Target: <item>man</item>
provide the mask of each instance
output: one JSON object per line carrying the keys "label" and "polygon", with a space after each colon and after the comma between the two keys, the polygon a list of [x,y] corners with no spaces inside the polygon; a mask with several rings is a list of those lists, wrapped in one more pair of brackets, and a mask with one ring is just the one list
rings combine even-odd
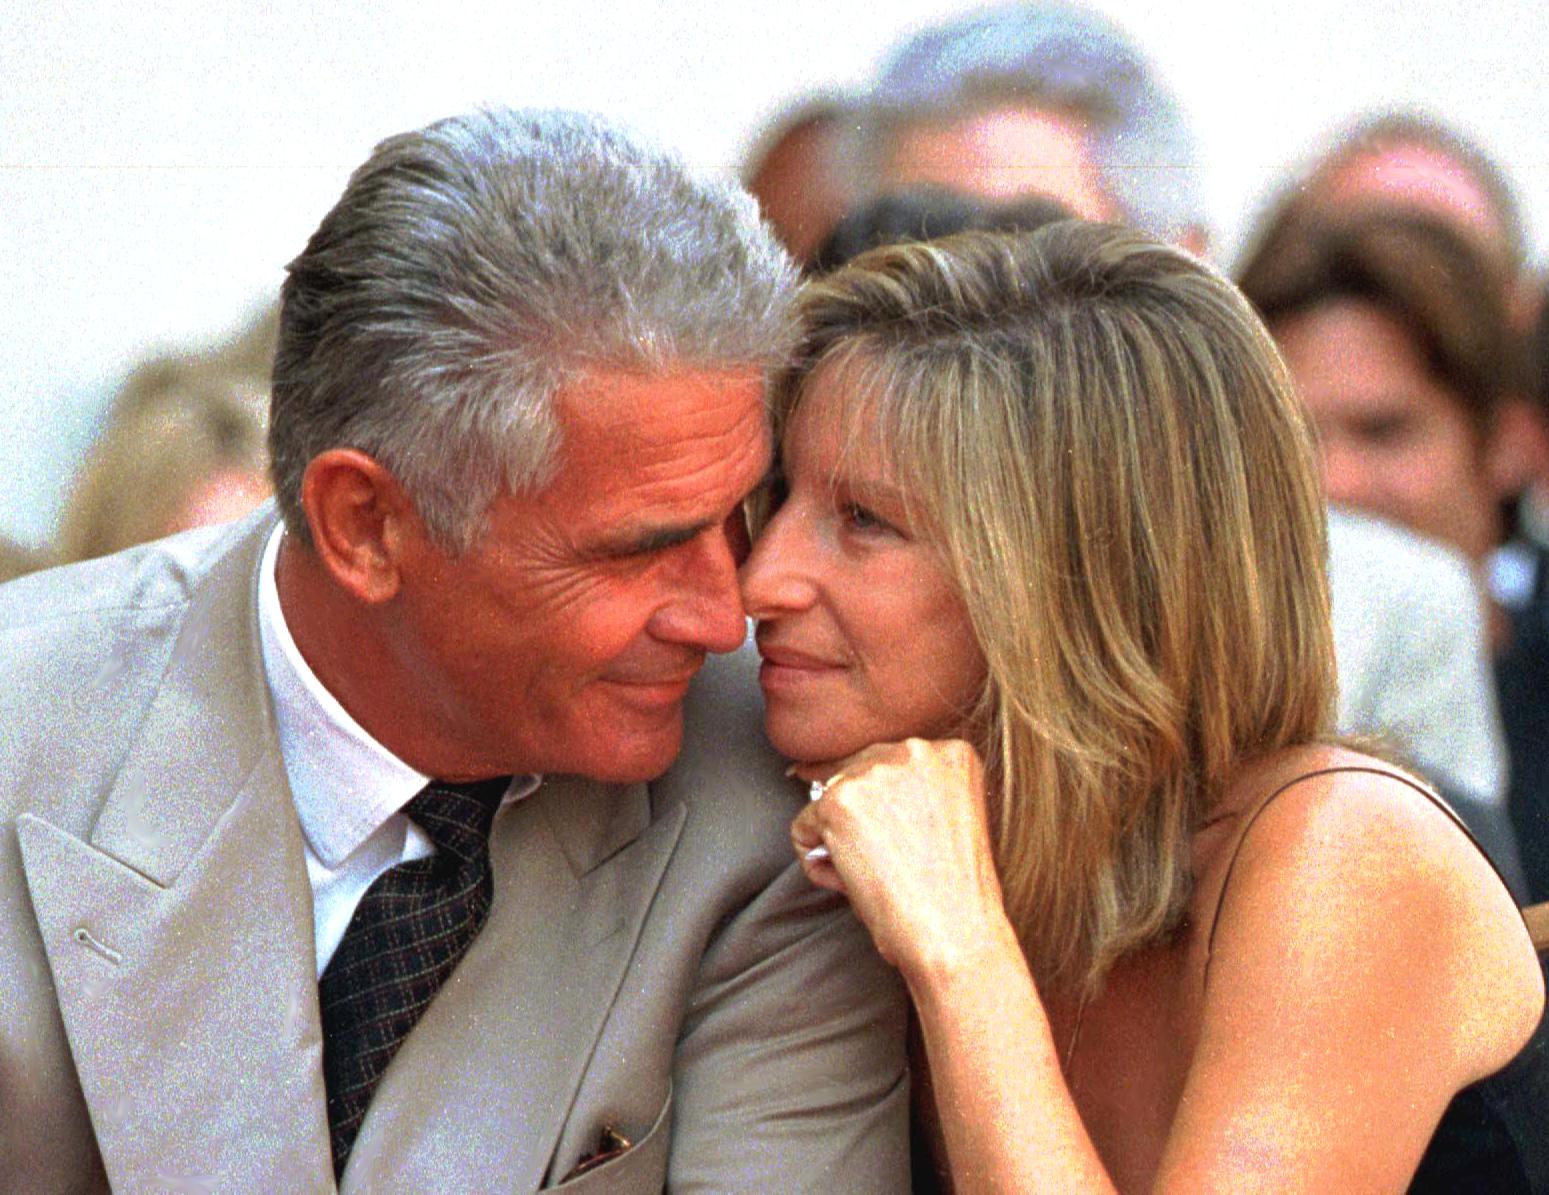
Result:
{"label": "man", "polygon": [[1194,139],[1178,102],[1128,36],[1101,15],[1069,4],[1040,0],[1034,3],[1005,3],[920,31],[887,54],[873,85],[865,151],[879,192],[927,184],[946,185],[996,201],[1040,193],[1059,200],[1084,219],[1127,222],[1199,253],[1205,244]]}
{"label": "man", "polygon": [[[919,32],[887,53],[873,87],[864,156],[880,191],[931,183],[998,200],[1036,193],[1060,201],[1081,218],[1126,222],[1199,253],[1207,242],[1194,139],[1179,104],[1136,45],[1105,17],[1058,0],[1025,0],[997,5]],[[1505,768],[1477,607],[1461,565],[1394,527],[1333,512],[1330,523],[1333,620],[1341,672],[1340,731],[1387,736],[1448,794],[1513,879],[1517,874],[1516,852],[1504,810]],[[1359,562],[1379,558],[1394,570],[1381,577]]]}
{"label": "man", "polygon": [[[1452,227],[1487,263],[1504,289],[1508,319],[1519,333],[1530,334],[1541,304],[1540,285],[1531,270],[1528,235],[1519,200],[1506,170],[1476,141],[1441,120],[1422,112],[1399,109],[1371,114],[1354,122],[1269,204],[1250,253],[1261,254],[1265,241],[1289,221],[1342,219],[1375,212],[1414,212]],[[1496,404],[1497,446],[1493,454],[1492,479],[1514,511],[1512,532],[1532,539],[1549,494],[1549,417],[1529,393],[1513,393]]]}
{"label": "man", "polygon": [[806,99],[775,114],[755,140],[742,170],[744,186],[759,202],[761,212],[790,254],[804,266],[810,265],[824,239],[852,205],[854,198],[854,179],[845,159],[844,146],[850,114],[848,103],[841,98],[817,97]]}
{"label": "man", "polygon": [[792,271],[742,195],[689,177],[677,163],[590,119],[559,113],[488,112],[441,122],[379,145],[288,272],[275,365],[271,444],[277,506],[222,534],[200,532],[0,589],[0,1106],[0,1176],[14,1190],[346,1190],[899,1190],[907,1186],[901,999],[858,925],[791,866],[786,825],[800,801],[758,735],[756,694],[737,660],[697,673],[707,654],[737,649],[746,628],[735,585],[743,500],[769,466],[761,375],[782,344]]}

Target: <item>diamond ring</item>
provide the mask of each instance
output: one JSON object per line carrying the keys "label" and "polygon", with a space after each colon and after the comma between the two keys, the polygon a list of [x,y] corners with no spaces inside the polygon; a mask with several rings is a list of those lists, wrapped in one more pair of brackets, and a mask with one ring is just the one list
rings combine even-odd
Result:
{"label": "diamond ring", "polygon": [[816,801],[822,798],[831,787],[841,779],[842,773],[836,773],[825,780],[815,780],[810,782],[809,789],[809,801]]}

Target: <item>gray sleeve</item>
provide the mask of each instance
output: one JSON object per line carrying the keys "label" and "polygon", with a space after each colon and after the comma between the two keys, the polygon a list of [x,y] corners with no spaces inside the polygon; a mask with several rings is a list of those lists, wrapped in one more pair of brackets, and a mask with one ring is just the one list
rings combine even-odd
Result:
{"label": "gray sleeve", "polygon": [[674,1193],[744,1191],[895,1193],[909,1190],[908,1101],[903,988],[895,972],[878,957],[865,931],[842,900],[811,886],[794,862],[718,934],[703,958],[699,985],[679,1039],[673,1070],[674,1128],[668,1187]]}

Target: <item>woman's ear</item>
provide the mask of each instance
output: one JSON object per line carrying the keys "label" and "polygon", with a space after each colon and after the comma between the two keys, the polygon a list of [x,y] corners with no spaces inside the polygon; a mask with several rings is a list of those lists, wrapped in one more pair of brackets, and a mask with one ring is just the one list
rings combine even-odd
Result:
{"label": "woman's ear", "polygon": [[362,602],[375,604],[391,600],[400,588],[405,550],[414,537],[424,538],[424,528],[405,489],[388,469],[369,455],[353,448],[330,449],[311,459],[303,476],[300,495],[315,554],[335,582]]}

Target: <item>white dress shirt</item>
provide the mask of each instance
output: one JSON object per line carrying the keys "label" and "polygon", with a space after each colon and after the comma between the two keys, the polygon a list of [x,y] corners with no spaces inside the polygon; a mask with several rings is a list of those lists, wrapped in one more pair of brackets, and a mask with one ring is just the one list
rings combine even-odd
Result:
{"label": "white dress shirt", "polygon": [[[403,762],[361,727],[319,681],[298,650],[284,618],[277,589],[275,567],[284,524],[279,525],[268,540],[260,567],[258,614],[262,659],[275,713],[281,756],[305,842],[305,860],[312,889],[317,973],[321,976],[342,938],[362,896],[380,874],[397,864],[435,854],[431,841],[400,809],[432,779]],[[508,802],[527,795],[539,786],[539,776],[516,777],[504,800]]]}

